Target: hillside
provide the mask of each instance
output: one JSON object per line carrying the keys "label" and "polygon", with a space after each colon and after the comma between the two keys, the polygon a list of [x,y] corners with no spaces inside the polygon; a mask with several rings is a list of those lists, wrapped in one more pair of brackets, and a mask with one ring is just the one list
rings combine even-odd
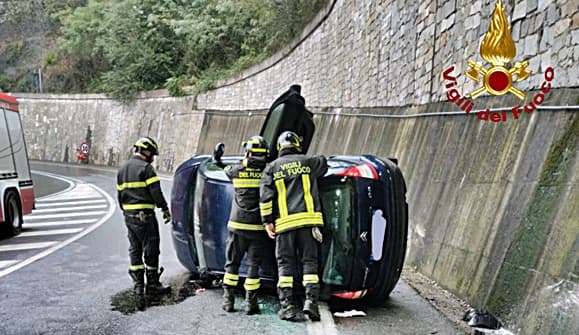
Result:
{"label": "hillside", "polygon": [[0,0],[0,90],[29,93],[106,93],[118,98],[129,98],[141,91],[166,88],[174,95],[184,95],[183,86],[194,87],[194,91],[206,90],[217,80],[231,75],[268,57],[291,41],[329,0],[290,0],[281,2],[273,0],[204,0],[186,1],[126,0],[122,1],[102,0],[50,0],[12,1]]}

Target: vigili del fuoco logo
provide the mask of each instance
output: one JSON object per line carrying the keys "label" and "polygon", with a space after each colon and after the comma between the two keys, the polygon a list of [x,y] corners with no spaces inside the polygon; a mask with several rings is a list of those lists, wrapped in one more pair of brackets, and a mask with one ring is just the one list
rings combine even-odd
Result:
{"label": "vigili del fuoco logo", "polygon": [[[475,108],[473,100],[485,93],[497,96],[511,94],[524,101],[527,95],[515,86],[515,82],[520,82],[527,79],[533,73],[526,67],[530,64],[527,60],[510,64],[516,55],[516,47],[511,35],[511,29],[505,13],[502,1],[498,0],[495,5],[488,31],[480,45],[480,55],[490,66],[469,59],[467,63],[469,67],[465,73],[467,77],[480,85],[466,96],[462,96],[456,87],[457,83],[456,78],[452,73],[455,69],[454,64],[442,72],[442,76],[445,83],[447,99],[461,108],[465,113],[470,114]],[[514,106],[509,110],[495,112],[488,109],[481,109],[477,114],[477,118],[484,121],[499,122],[507,121],[510,113],[515,121],[524,113],[530,114],[545,101],[545,96],[551,91],[551,82],[554,78],[554,69],[550,66],[544,71],[544,80],[541,86],[541,90],[529,101],[524,106],[518,105]]]}

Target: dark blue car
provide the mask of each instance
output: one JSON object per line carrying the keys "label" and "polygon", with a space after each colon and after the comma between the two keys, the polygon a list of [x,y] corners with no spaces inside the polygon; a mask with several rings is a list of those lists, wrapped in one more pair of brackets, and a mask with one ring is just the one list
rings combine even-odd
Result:
{"label": "dark blue car", "polygon": [[[401,273],[406,250],[407,222],[406,187],[401,171],[394,160],[369,155],[328,157],[329,170],[319,181],[324,217],[323,240],[320,251],[319,273],[322,284],[322,298],[363,299],[364,303],[375,305],[382,304],[396,285]],[[180,165],[175,172],[171,204],[173,216],[173,241],[180,262],[193,273],[212,278],[219,278],[224,272],[227,226],[233,193],[233,185],[210,155],[198,155]],[[260,134],[269,142],[272,159],[277,155],[275,145],[277,135],[286,130],[291,130],[303,135],[305,151],[309,146],[314,130],[311,113],[305,109],[301,96],[295,96],[289,91],[273,103]],[[264,284],[274,286],[277,281],[273,239],[268,250],[261,275]],[[226,164],[239,162],[242,157],[225,156],[221,160]],[[244,277],[244,264],[239,274]]]}

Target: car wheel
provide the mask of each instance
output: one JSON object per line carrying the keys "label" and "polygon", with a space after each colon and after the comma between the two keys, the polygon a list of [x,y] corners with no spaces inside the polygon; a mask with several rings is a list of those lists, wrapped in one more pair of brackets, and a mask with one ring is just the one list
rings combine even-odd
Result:
{"label": "car wheel", "polygon": [[14,236],[20,234],[22,227],[23,220],[22,218],[20,202],[18,196],[14,192],[10,191],[6,194],[4,202],[5,214],[5,224],[4,229],[10,236]]}
{"label": "car wheel", "polygon": [[365,301],[370,306],[382,306],[396,285],[400,277],[406,253],[408,222],[408,206],[406,202],[406,186],[400,170],[394,166],[389,166],[392,173],[392,180],[394,191],[394,210],[392,224],[389,224],[385,234],[385,239],[383,254],[383,260],[380,266],[378,278],[383,278],[383,280],[378,280],[376,286],[368,291]]}

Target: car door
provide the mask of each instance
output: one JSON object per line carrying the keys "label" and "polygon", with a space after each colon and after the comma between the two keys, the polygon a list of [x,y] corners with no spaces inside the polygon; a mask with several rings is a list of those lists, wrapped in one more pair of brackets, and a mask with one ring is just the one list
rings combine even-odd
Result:
{"label": "car door", "polygon": [[267,116],[259,134],[267,141],[269,148],[269,161],[274,160],[278,156],[277,145],[277,139],[282,132],[291,130],[303,138],[302,147],[303,145],[303,153],[306,154],[309,147],[315,130],[315,126],[313,120],[313,115],[305,106],[305,100],[301,93],[301,85],[293,85],[285,92],[274,101],[270,108]]}

